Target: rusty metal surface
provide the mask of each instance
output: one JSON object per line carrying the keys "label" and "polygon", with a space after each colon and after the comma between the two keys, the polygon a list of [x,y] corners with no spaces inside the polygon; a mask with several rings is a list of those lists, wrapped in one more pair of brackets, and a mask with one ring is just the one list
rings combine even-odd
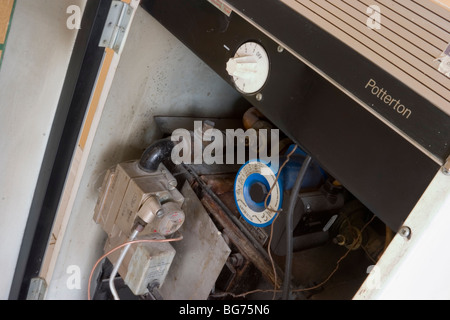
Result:
{"label": "rusty metal surface", "polygon": [[[246,259],[253,263],[257,269],[261,272],[264,277],[272,283],[275,283],[275,278],[272,266],[269,260],[262,256],[258,251],[248,240],[245,236],[239,229],[230,219],[227,215],[209,195],[205,194],[201,201],[205,207],[214,217],[223,228],[223,233],[226,234],[230,241]],[[276,265],[275,265],[277,272],[277,287],[281,287],[283,275],[283,271]]]}
{"label": "rusty metal surface", "polygon": [[213,287],[218,276],[223,268],[230,253],[230,249],[192,189],[188,183],[184,183],[182,193],[185,198],[185,202],[183,206],[186,216],[186,220],[180,230],[183,235],[183,240],[178,242],[173,243],[176,253],[174,260],[164,283],[160,291],[165,300],[203,300],[207,298]]}
{"label": "rusty metal surface", "polygon": [[201,175],[199,174],[201,179],[208,185],[215,194],[220,195],[225,194],[223,193],[231,192],[233,191],[234,181],[236,176],[236,172],[232,174],[217,174]]}

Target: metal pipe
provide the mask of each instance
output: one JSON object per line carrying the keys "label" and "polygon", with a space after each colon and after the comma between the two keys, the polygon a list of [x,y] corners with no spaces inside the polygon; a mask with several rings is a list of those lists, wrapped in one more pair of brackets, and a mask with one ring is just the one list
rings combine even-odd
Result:
{"label": "metal pipe", "polygon": [[282,299],[286,300],[289,298],[290,286],[291,271],[292,267],[293,245],[293,214],[295,206],[297,202],[298,197],[297,196],[300,191],[300,189],[308,168],[311,162],[312,158],[308,155],[305,159],[300,170],[295,183],[291,191],[286,216],[286,257],[285,269],[282,294]]}
{"label": "metal pipe", "polygon": [[[127,244],[122,250],[118,259],[115,264],[112,272],[109,279],[109,286],[112,294],[114,298],[114,300],[120,300],[120,298],[115,287],[114,281],[120,267],[131,245],[132,244]],[[129,238],[128,241],[132,241],[135,239],[139,232],[139,230],[135,229],[132,233]]]}
{"label": "metal pipe", "polygon": [[172,150],[175,144],[170,138],[164,138],[166,139],[161,139],[155,142],[148,147],[144,152],[141,157],[139,164],[139,168],[147,172],[155,172],[158,168],[161,162],[168,158],[170,158]]}

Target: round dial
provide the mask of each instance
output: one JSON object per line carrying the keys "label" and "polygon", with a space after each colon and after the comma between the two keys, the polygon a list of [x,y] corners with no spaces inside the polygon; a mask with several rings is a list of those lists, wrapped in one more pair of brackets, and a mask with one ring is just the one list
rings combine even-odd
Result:
{"label": "round dial", "polygon": [[178,230],[182,225],[185,219],[185,214],[174,202],[169,202],[162,205],[163,211],[164,209],[164,214],[160,220],[158,226],[156,230],[160,235],[166,236],[172,234]]}
{"label": "round dial", "polygon": [[233,79],[235,85],[238,90],[244,93],[249,94],[255,93],[261,89],[267,80],[269,72],[269,59],[266,51],[261,45],[255,42],[247,42],[240,46],[233,57],[229,59],[226,65],[226,69],[228,73]]}

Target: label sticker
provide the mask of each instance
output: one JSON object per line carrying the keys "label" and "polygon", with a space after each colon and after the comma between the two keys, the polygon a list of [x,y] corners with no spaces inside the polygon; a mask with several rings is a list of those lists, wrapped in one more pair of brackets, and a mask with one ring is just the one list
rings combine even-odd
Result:
{"label": "label sticker", "polygon": [[208,1],[228,16],[230,16],[232,11],[232,9],[221,0],[208,0]]}
{"label": "label sticker", "polygon": [[440,62],[439,66],[438,67],[438,71],[450,78],[450,43],[438,59],[435,59]]}
{"label": "label sticker", "polygon": [[[267,164],[259,161],[249,161],[240,170],[236,176],[234,190],[235,202],[242,217],[250,224],[257,227],[265,227],[271,224],[282,204],[282,189],[278,180],[276,182],[276,173],[273,172]],[[266,208],[263,201],[256,203],[249,194],[249,190],[253,183],[264,184],[267,191],[275,184],[273,189],[267,202],[267,206]]]}
{"label": "label sticker", "polygon": [[450,57],[449,55],[445,55],[444,57],[439,59],[441,62],[439,66],[438,71],[439,71],[448,77],[450,77]]}

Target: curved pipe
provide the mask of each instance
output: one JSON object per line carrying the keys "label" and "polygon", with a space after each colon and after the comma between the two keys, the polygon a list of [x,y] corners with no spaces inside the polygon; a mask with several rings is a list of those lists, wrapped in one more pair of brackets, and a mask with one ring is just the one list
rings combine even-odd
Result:
{"label": "curved pipe", "polygon": [[245,112],[243,116],[243,125],[245,129],[249,129],[252,128],[257,130],[260,129],[269,129],[273,128],[273,126],[264,116],[259,110],[254,107],[252,107]]}
{"label": "curved pipe", "polygon": [[144,152],[141,157],[139,164],[139,168],[147,172],[155,172],[158,168],[161,162],[162,162],[166,159],[171,156],[172,150],[175,144],[170,138],[164,138],[166,139],[161,139],[155,142],[148,147]]}

